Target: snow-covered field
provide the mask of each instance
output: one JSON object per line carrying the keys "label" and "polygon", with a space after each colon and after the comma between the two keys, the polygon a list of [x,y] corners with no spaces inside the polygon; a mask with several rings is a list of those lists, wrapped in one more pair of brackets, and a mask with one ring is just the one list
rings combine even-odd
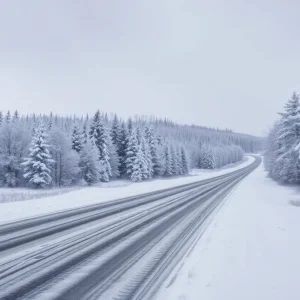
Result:
{"label": "snow-covered field", "polygon": [[64,194],[70,192],[80,189],[80,187],[69,187],[65,188],[58,188],[39,190],[35,189],[23,188],[0,188],[0,203],[23,201],[27,200],[38,199],[42,198],[51,197]]}
{"label": "snow-covered field", "polygon": [[201,299],[210,300],[254,300],[296,300],[300,299],[299,277],[300,273],[300,239],[299,235],[300,221],[300,207],[291,204],[299,203],[300,196],[296,188],[281,186],[269,179],[262,165],[251,174],[238,186],[225,204],[215,217],[189,256],[185,258],[183,266],[173,273],[159,295],[157,300],[197,300]]}
{"label": "snow-covered field", "polygon": [[[192,176],[188,176],[169,179],[161,179],[150,181],[146,181],[139,183],[129,184],[126,182],[118,181],[114,183],[103,184],[99,186],[91,187],[78,190],[59,195],[26,201],[22,201],[5,203],[0,203],[0,223],[34,216],[58,211],[66,209],[74,208],[116,199],[159,190],[176,186],[190,183],[228,173],[246,166],[250,164],[254,161],[254,157],[247,157],[246,161],[222,169],[210,171],[198,170],[193,172]],[[13,197],[14,190],[10,196]],[[28,190],[24,193],[31,193]],[[36,191],[30,191],[33,193]]]}

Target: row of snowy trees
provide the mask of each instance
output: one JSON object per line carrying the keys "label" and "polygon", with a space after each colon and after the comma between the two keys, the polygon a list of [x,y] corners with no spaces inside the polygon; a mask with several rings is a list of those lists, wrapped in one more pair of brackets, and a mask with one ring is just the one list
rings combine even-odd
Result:
{"label": "row of snowy trees", "polygon": [[165,119],[159,119],[152,117],[144,117],[135,117],[135,123],[139,125],[150,123],[161,136],[170,141],[174,141],[178,143],[184,144],[190,159],[190,163],[193,168],[218,168],[243,159],[244,152],[251,153],[256,153],[262,150],[263,139],[261,138],[245,134],[235,133],[229,130],[222,130],[193,125],[181,125]]}
{"label": "row of snowy trees", "polygon": [[244,151],[258,151],[261,143],[260,139],[252,136],[237,134],[227,130],[223,131],[196,126],[179,125],[166,120],[138,117],[125,121],[120,119],[115,115],[109,116],[98,111],[92,118],[88,116],[79,118],[75,116],[62,117],[57,115],[38,115],[22,116],[17,111],[12,114],[9,112],[4,115],[0,112],[0,186],[25,186],[29,184],[35,186],[65,186],[85,183],[92,184],[101,181],[107,181],[117,178],[127,178],[133,181],[140,181],[159,176],[172,176],[188,174],[190,167],[211,169],[220,167],[243,159]]}
{"label": "row of snowy trees", "polygon": [[159,119],[152,117],[136,117],[135,120],[136,124],[143,124],[150,123],[160,135],[169,140],[174,140],[184,144],[190,154],[193,165],[193,163],[197,157],[199,148],[210,146],[226,146],[235,145],[241,147],[244,152],[249,153],[258,153],[262,148],[263,140],[262,138],[240,133],[236,133],[229,130],[222,130],[193,125],[181,125],[165,119]]}
{"label": "row of snowy trees", "polygon": [[152,178],[156,176],[171,176],[189,174],[189,159],[185,148],[182,144],[168,141],[157,134],[151,125],[138,126],[130,119],[126,122],[119,120],[116,115],[110,122],[106,116],[97,111],[91,121],[87,118],[61,118],[57,116],[37,116],[20,117],[17,111],[12,116],[9,112],[4,118],[0,112],[0,182],[6,186],[24,186],[28,184],[37,187],[48,186],[65,186],[84,182],[91,184],[100,181],[106,182],[113,178],[128,178],[133,181],[139,181]]}
{"label": "row of snowy trees", "polygon": [[266,144],[265,160],[263,160],[271,178],[284,183],[291,183],[300,184],[300,160],[299,156],[300,152],[300,97],[295,91],[291,97],[284,106],[284,112],[280,113],[281,119],[275,123],[268,136]]}
{"label": "row of snowy trees", "polygon": [[242,160],[244,157],[244,152],[240,146],[232,145],[214,146],[204,145],[199,151],[196,159],[196,167],[203,169],[213,169],[222,167],[229,164],[235,163]]}

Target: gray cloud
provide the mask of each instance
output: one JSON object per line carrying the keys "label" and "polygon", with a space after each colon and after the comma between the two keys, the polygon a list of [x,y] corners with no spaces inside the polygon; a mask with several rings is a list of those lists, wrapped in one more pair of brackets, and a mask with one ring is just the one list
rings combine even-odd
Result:
{"label": "gray cloud", "polygon": [[1,1],[0,20],[0,101],[2,110],[17,109],[24,113],[31,112],[92,113],[96,108],[110,112],[116,112],[125,117],[134,114],[151,114],[168,117],[177,121],[231,129],[262,135],[276,118],[276,112],[281,110],[284,103],[294,89],[300,90],[300,79],[299,62],[300,44],[299,40],[300,22],[298,17],[299,5],[296,1],[252,1],[248,3],[237,1],[158,0],[146,1],[139,0],[125,1],[120,0],[110,1],[80,0],[48,1]]}

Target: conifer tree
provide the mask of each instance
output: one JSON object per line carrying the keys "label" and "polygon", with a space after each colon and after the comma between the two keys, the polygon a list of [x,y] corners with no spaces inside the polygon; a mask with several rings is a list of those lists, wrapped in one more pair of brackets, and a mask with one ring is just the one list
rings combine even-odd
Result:
{"label": "conifer tree", "polygon": [[188,174],[189,172],[189,164],[187,154],[185,149],[182,145],[181,147],[181,156],[182,168],[183,174]]}
{"label": "conifer tree", "polygon": [[126,162],[125,160],[126,166],[126,174],[131,178],[132,173],[133,173],[135,161],[139,150],[139,146],[137,141],[136,132],[133,131],[131,135],[129,137],[128,144],[126,152]]}
{"label": "conifer tree", "polygon": [[27,132],[25,127],[21,124],[3,123],[0,129],[0,183],[6,186],[10,187],[14,187],[24,182],[23,174],[22,173],[21,164],[24,160],[24,155],[26,157],[29,146],[31,139],[29,132]]}
{"label": "conifer tree", "polygon": [[53,124],[53,114],[51,111],[49,118],[48,124],[48,128],[47,128],[49,132],[52,128]]}
{"label": "conifer tree", "polygon": [[140,129],[140,127],[136,127],[136,136],[138,145],[141,145],[142,141],[142,133]]}
{"label": "conifer tree", "polygon": [[110,134],[112,142],[116,147],[117,151],[119,149],[120,145],[120,126],[119,120],[116,114],[115,113],[112,123],[111,132]]}
{"label": "conifer tree", "polygon": [[88,140],[87,127],[87,122],[85,122],[82,129],[82,143],[85,144],[86,144]]}
{"label": "conifer tree", "polygon": [[108,147],[110,156],[109,161],[110,162],[112,178],[118,178],[120,175],[119,166],[120,168],[120,162],[119,158],[115,144],[112,143],[111,139],[109,139]]}
{"label": "conifer tree", "polygon": [[80,158],[78,153],[72,149],[72,142],[68,134],[57,127],[53,127],[49,133],[50,149],[50,153],[52,157],[55,161],[52,165],[52,181],[55,185],[59,187],[64,186],[68,186],[77,183],[79,179],[78,176],[80,172],[79,163]]}
{"label": "conifer tree", "polygon": [[100,177],[101,181],[103,181],[107,182],[112,175],[111,170],[109,153],[108,144],[108,136],[106,130],[104,126],[103,120],[100,114],[99,110],[98,110],[95,115],[92,122],[90,132],[90,137],[92,142],[97,148],[99,152],[99,159],[101,167]]}
{"label": "conifer tree", "polygon": [[153,172],[153,176],[156,176],[160,174],[160,168],[158,150],[158,146],[157,139],[155,136],[153,128],[151,128],[147,126],[145,126],[145,137],[150,149],[152,164]]}
{"label": "conifer tree", "polygon": [[149,146],[146,140],[142,137],[141,143],[141,147],[144,158],[143,177],[143,179],[149,179],[153,177],[153,171],[152,158]]}
{"label": "conifer tree", "polygon": [[19,112],[16,110],[14,113],[12,121],[14,123],[18,121],[20,116],[19,117]]}
{"label": "conifer tree", "polygon": [[135,155],[132,167],[132,171],[130,175],[130,179],[133,181],[140,181],[147,177],[147,170],[143,153],[141,146],[142,145],[138,145],[137,147],[137,151]]}
{"label": "conifer tree", "polygon": [[119,166],[120,175],[122,176],[127,174],[127,165],[126,161],[127,157],[127,151],[129,139],[128,130],[127,132],[126,124],[123,122],[121,126],[120,133],[120,142],[118,150],[119,161],[120,165]]}
{"label": "conifer tree", "polygon": [[172,175],[177,175],[179,174],[178,165],[176,152],[173,145],[171,147],[171,163]]}
{"label": "conifer tree", "polygon": [[182,162],[181,151],[180,147],[178,146],[176,149],[176,157],[177,165],[178,175],[182,175],[184,174]]}
{"label": "conifer tree", "polygon": [[199,160],[198,167],[202,169],[214,169],[214,160],[212,150],[212,148],[206,145],[202,147],[201,151],[201,155]]}
{"label": "conifer tree", "polygon": [[92,120],[90,127],[89,135],[90,139],[94,145],[98,148],[96,144],[98,136],[99,136],[99,129],[100,115],[100,111],[98,110],[95,114]]}
{"label": "conifer tree", "polygon": [[164,164],[165,162],[164,171],[164,175],[167,176],[171,176],[173,175],[172,168],[172,159],[169,146],[167,144],[164,149]]}
{"label": "conifer tree", "polygon": [[300,141],[300,109],[299,96],[294,92],[290,100],[289,99],[284,108],[285,112],[280,114],[282,117],[278,126],[278,147],[277,154],[278,152],[278,157],[275,163],[275,168],[278,169],[279,174],[278,175],[281,181],[285,182],[294,183],[300,183],[300,168],[299,151],[297,146]]}
{"label": "conifer tree", "polygon": [[72,150],[75,150],[79,154],[83,147],[83,140],[82,133],[80,131],[78,124],[74,124],[72,135]]}
{"label": "conifer tree", "polygon": [[127,124],[128,135],[130,136],[133,132],[133,123],[131,118],[129,118]]}
{"label": "conifer tree", "polygon": [[81,152],[80,153],[80,161],[79,166],[81,170],[81,175],[85,182],[89,185],[90,185],[99,181],[100,179],[100,166],[98,150],[91,142],[88,138],[85,144],[84,144]]}
{"label": "conifer tree", "polygon": [[57,113],[54,118],[54,125],[57,126],[59,125],[59,119]]}
{"label": "conifer tree", "polygon": [[5,118],[6,123],[10,123],[11,119],[11,115],[10,111],[8,111]]}
{"label": "conifer tree", "polygon": [[49,146],[46,140],[47,136],[44,129],[43,125],[39,125],[39,127],[35,130],[35,134],[32,141],[30,151],[29,158],[22,164],[25,168],[24,173],[24,177],[28,180],[30,184],[37,188],[46,186],[50,184],[52,180],[50,173],[52,172],[50,167],[53,161],[49,152]]}

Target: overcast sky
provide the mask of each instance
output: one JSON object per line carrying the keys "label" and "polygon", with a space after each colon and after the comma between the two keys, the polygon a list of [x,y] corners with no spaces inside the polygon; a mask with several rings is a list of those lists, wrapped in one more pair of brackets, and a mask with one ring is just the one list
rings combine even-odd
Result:
{"label": "overcast sky", "polygon": [[230,128],[236,131],[260,135],[266,133],[287,99],[295,89],[300,92],[300,2],[296,0],[254,0],[250,1],[230,0],[88,0],[42,0],[12,1],[0,0],[0,109],[4,111],[18,109],[21,113],[38,112],[47,113],[51,111],[64,114],[75,114],[93,113],[98,107],[101,111],[116,112],[123,117],[136,114],[144,114],[170,118],[183,123],[191,123],[222,128]]}

